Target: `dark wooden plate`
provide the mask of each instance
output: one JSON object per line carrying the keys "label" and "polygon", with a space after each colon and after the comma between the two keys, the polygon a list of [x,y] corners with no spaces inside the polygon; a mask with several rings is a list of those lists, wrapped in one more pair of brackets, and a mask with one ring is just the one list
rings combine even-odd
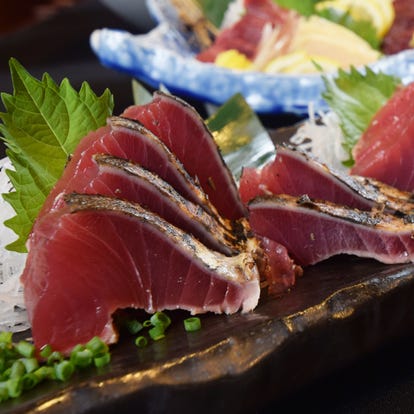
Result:
{"label": "dark wooden plate", "polygon": [[414,294],[414,265],[384,265],[374,261],[343,256],[332,259],[307,269],[293,290],[279,299],[262,298],[255,312],[230,316],[202,315],[202,330],[186,334],[180,322],[186,315],[181,312],[170,312],[174,322],[165,339],[155,342],[143,349],[136,348],[131,337],[124,335],[120,343],[112,348],[112,363],[102,373],[91,369],[77,374],[67,383],[47,383],[16,400],[1,404],[3,413],[108,413],[137,411],[144,413],[206,413],[219,412],[242,413],[254,412],[269,401],[282,397],[328,373],[340,368],[392,339],[412,330],[414,326],[412,298]]}
{"label": "dark wooden plate", "polygon": [[[375,261],[348,256],[338,256],[317,265],[306,268],[303,277],[298,280],[295,288],[280,298],[262,297],[255,312],[228,316],[208,314],[202,316],[202,330],[192,333],[185,333],[181,320],[189,315],[180,311],[170,312],[173,322],[165,338],[142,349],[135,348],[132,337],[123,334],[120,342],[112,348],[112,363],[100,373],[93,369],[78,373],[67,383],[45,383],[16,400],[1,404],[1,413],[124,413],[129,412],[152,413],[254,413],[269,402],[285,396],[327,374],[344,367],[356,359],[413,330],[414,265],[385,265]],[[284,129],[271,134],[275,142],[283,141],[291,133],[292,129]]]}

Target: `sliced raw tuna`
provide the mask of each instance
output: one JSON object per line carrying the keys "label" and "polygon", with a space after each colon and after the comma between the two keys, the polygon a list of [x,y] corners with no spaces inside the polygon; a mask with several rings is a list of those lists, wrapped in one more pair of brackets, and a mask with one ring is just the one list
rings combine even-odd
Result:
{"label": "sliced raw tuna", "polygon": [[271,239],[285,246],[296,263],[303,266],[314,264],[338,254],[347,254],[376,259],[381,262],[390,264],[414,262],[414,227],[412,216],[405,216],[400,218],[384,213],[363,211],[335,205],[331,203],[313,201],[306,197],[299,198],[286,195],[270,197],[256,198],[249,204],[250,220],[251,228],[257,235]]}
{"label": "sliced raw tuna", "polygon": [[163,141],[166,146],[176,155],[190,175],[198,182],[222,217],[233,220],[238,219],[246,215],[246,210],[240,200],[234,180],[223,160],[212,135],[198,113],[188,104],[176,97],[160,92],[156,92],[152,101],[148,105],[132,106],[125,110],[122,116],[137,120]]}
{"label": "sliced raw tuna", "polygon": [[395,187],[408,191],[414,191],[414,170],[413,166],[414,152],[414,82],[397,91],[390,99],[377,113],[373,118],[369,126],[353,149],[355,164],[351,170],[352,174],[371,177]]}
{"label": "sliced raw tuna", "polygon": [[260,242],[260,246],[262,250],[262,255],[258,257],[256,261],[259,267],[259,271],[268,293],[273,296],[285,293],[295,284],[297,277],[302,276],[304,270],[299,266],[290,258],[286,248],[280,244],[268,238],[258,236],[256,237]]}
{"label": "sliced raw tuna", "polygon": [[192,202],[201,206],[213,216],[217,216],[217,212],[206,197],[204,192],[192,179],[172,152],[153,134],[139,123],[135,121],[117,117],[111,117],[107,126],[90,133],[80,142],[64,171],[62,176],[51,191],[46,200],[39,217],[52,209],[62,206],[62,197],[65,193],[76,192],[83,192],[89,181],[96,176],[98,167],[92,159],[95,154],[108,154],[130,160],[155,173],[172,186],[184,197]]}
{"label": "sliced raw tuna", "polygon": [[185,309],[194,314],[205,312],[233,313],[239,310],[246,312],[254,309],[258,302],[260,292],[259,275],[254,261],[250,252],[243,252],[236,256],[228,257],[208,249],[194,238],[136,204],[96,195],[65,195],[67,205],[42,217],[31,236],[31,247],[22,277],[25,299],[35,344],[39,348],[48,343],[56,350],[67,352],[76,344],[86,342],[95,334],[108,343],[115,342],[117,335],[111,317],[118,308],[140,308],[150,313],[165,309]]}
{"label": "sliced raw tuna", "polygon": [[[285,25],[290,28],[292,26],[286,24],[288,20],[292,18],[292,14],[286,9],[281,8],[271,0],[244,0],[245,12],[241,18],[232,26],[226,29],[222,30],[215,40],[212,46],[204,50],[197,55],[197,59],[204,62],[214,62],[218,54],[226,50],[235,49],[246,56],[250,59],[254,58],[256,54],[258,45],[261,39],[264,26],[267,24],[280,27],[283,33]],[[285,33],[292,37],[294,33]]]}
{"label": "sliced raw tuna", "polygon": [[378,181],[364,177],[347,175],[333,170],[302,152],[291,148],[279,146],[276,150],[276,158],[261,169],[244,168],[240,180],[239,190],[242,201],[246,203],[257,196],[273,194],[288,194],[294,196],[300,196],[305,194],[314,199],[324,200],[354,208],[365,210],[377,208],[389,211],[398,211],[402,213],[410,213],[414,211],[413,195],[408,192],[401,191]]}
{"label": "sliced raw tuna", "polygon": [[140,204],[144,208],[158,215],[173,225],[194,236],[209,248],[227,255],[234,255],[238,253],[245,239],[241,233],[241,241],[213,217],[205,212],[200,206],[192,203],[180,195],[166,182],[156,175],[138,165],[119,158],[107,155],[98,154],[93,157],[98,166],[97,174],[88,183],[83,192],[89,194],[98,194],[115,197]]}

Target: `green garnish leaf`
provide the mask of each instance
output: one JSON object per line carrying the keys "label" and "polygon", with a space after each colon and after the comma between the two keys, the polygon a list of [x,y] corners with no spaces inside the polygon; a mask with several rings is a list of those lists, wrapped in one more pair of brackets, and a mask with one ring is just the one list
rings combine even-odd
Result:
{"label": "green garnish leaf", "polygon": [[217,28],[221,26],[225,13],[228,7],[232,0],[219,0],[221,1],[213,0],[197,0],[197,2],[201,8],[204,16]]}
{"label": "green garnish leaf", "polygon": [[289,9],[295,10],[299,13],[305,16],[309,16],[315,13],[315,5],[322,0],[273,0],[275,3],[282,7]]}
{"label": "green garnish leaf", "polygon": [[378,111],[388,100],[393,94],[398,86],[401,85],[401,80],[396,77],[382,73],[376,73],[366,66],[364,74],[353,67],[349,71],[339,70],[337,77],[322,76],[325,86],[325,91],[321,94],[330,107],[339,117],[342,131],[344,135],[344,141],[343,145],[349,156],[349,161],[345,164],[349,166],[353,165],[352,152],[353,147],[367,128],[373,117]]}
{"label": "green garnish leaf", "polygon": [[14,187],[14,192],[3,195],[4,199],[9,202],[17,215],[3,223],[17,234],[18,239],[5,248],[22,253],[26,251],[25,244],[35,219],[49,192],[61,175],[68,158],[81,139],[89,132],[105,125],[107,117],[113,113],[113,97],[107,89],[99,98],[85,81],[82,85],[80,91],[76,92],[66,78],[58,86],[48,74],[44,74],[41,81],[32,77],[18,61],[12,58],[9,63],[13,87],[13,94],[2,93],[1,96],[6,112],[0,114],[0,139],[4,140],[7,148],[6,153],[10,159],[15,171],[9,170],[7,173]]}
{"label": "green garnish leaf", "polygon": [[258,117],[251,108],[241,94],[236,94],[227,101],[210,117],[205,121],[212,134],[222,154],[226,164],[236,179],[239,179],[243,166],[258,167],[262,166],[274,156],[275,152],[275,148],[269,135]]}
{"label": "green garnish leaf", "polygon": [[223,155],[236,151],[252,141],[254,137],[266,131],[259,119],[248,104],[242,95],[238,93],[231,98],[218,108],[216,112],[207,119],[206,123],[210,131],[211,131],[220,150]]}

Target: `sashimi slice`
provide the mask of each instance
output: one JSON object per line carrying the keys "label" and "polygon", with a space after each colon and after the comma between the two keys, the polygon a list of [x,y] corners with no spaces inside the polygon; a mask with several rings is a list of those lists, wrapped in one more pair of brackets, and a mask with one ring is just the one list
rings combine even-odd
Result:
{"label": "sashimi slice", "polygon": [[249,204],[250,220],[251,228],[257,235],[271,239],[285,246],[291,256],[298,265],[305,266],[314,264],[333,256],[341,254],[347,254],[376,259],[381,262],[390,264],[414,262],[414,226],[412,217],[408,216],[399,218],[385,213],[361,211],[324,202],[313,201],[306,197],[299,198],[286,195],[256,198]]}
{"label": "sashimi slice", "polygon": [[353,156],[355,163],[351,170],[352,174],[371,177],[400,189],[408,191],[414,191],[414,170],[413,166],[414,152],[414,82],[396,91],[390,99],[377,113],[373,118],[369,126],[353,149]]}
{"label": "sashimi slice", "polygon": [[35,344],[37,348],[49,343],[53,349],[66,352],[79,343],[84,343],[96,335],[108,343],[114,342],[118,337],[111,317],[117,309],[130,308],[141,308],[150,313],[160,310],[181,308],[194,313],[211,312],[231,314],[239,310],[246,312],[254,309],[258,302],[260,292],[259,275],[252,255],[247,251],[236,256],[228,257],[208,249],[194,238],[137,205],[117,199],[94,195],[71,194],[64,197],[67,205],[42,217],[31,236],[31,246],[22,278],[26,304]]}
{"label": "sashimi slice", "polygon": [[96,154],[93,158],[98,166],[97,175],[84,187],[84,192],[88,194],[99,194],[118,198],[140,204],[144,208],[158,215],[173,225],[194,236],[209,248],[227,255],[233,255],[238,253],[245,239],[243,234],[237,235],[224,227],[198,205],[192,203],[180,195],[166,182],[156,175],[129,161],[108,155]]}
{"label": "sashimi slice", "polygon": [[172,186],[184,197],[192,202],[201,206],[210,214],[216,217],[218,213],[211,204],[202,190],[192,179],[172,152],[153,134],[138,122],[118,117],[111,117],[108,125],[88,134],[79,144],[67,165],[61,177],[48,196],[38,217],[53,209],[59,208],[62,204],[62,198],[65,193],[76,192],[83,192],[89,181],[96,176],[98,167],[93,160],[93,155],[103,153],[130,160],[155,173]]}
{"label": "sashimi slice", "polygon": [[279,146],[276,149],[276,158],[261,169],[244,168],[240,180],[239,190],[242,201],[246,203],[257,196],[273,194],[288,194],[294,196],[301,196],[305,194],[314,199],[324,200],[354,208],[365,210],[376,208],[392,212],[396,211],[407,214],[414,211],[413,193],[402,191],[373,179],[357,176],[352,176],[330,169],[324,164],[298,150],[287,147]]}
{"label": "sashimi slice", "polygon": [[194,180],[198,181],[200,185],[208,196],[210,201],[214,205],[221,216],[227,219],[236,220],[246,215],[246,209],[240,200],[234,180],[222,157],[211,133],[198,113],[188,104],[176,97],[157,91],[149,104],[129,107],[123,112],[122,116],[139,121],[162,141],[177,157]]}
{"label": "sashimi slice", "polygon": [[[223,51],[233,49],[237,50],[251,60],[255,57],[258,45],[261,39],[264,26],[267,24],[280,27],[282,32],[284,26],[288,20],[292,18],[292,13],[286,9],[281,8],[271,0],[245,0],[244,3],[246,11],[243,15],[235,24],[228,28],[221,31],[215,40],[212,46],[204,50],[197,55],[197,59],[204,62],[214,62],[218,54]],[[294,33],[288,34],[292,37]],[[286,25],[290,28],[290,24]]]}
{"label": "sashimi slice", "polygon": [[256,235],[256,237],[260,242],[260,246],[262,250],[263,254],[257,261],[261,275],[268,293],[273,296],[284,294],[295,285],[296,279],[303,275],[303,269],[295,263],[290,257],[286,248],[279,243],[266,237],[261,237]]}

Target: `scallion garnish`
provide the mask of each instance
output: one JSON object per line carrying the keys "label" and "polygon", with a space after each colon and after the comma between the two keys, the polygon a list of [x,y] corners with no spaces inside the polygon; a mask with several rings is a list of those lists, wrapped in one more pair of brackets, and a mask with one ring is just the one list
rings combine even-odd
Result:
{"label": "scallion garnish", "polygon": [[108,352],[101,354],[101,355],[94,358],[94,364],[96,368],[101,368],[109,364],[111,356],[109,352]]}
{"label": "scallion garnish", "polygon": [[52,349],[50,345],[48,344],[46,345],[45,345],[41,348],[39,353],[42,358],[46,359],[51,355],[52,351]]}
{"label": "scallion garnish", "polygon": [[126,326],[130,334],[131,333],[133,335],[137,334],[139,332],[143,329],[143,324],[138,321],[139,320],[134,319],[133,320],[129,320],[126,322]]}
{"label": "scallion garnish", "polygon": [[163,325],[156,325],[149,329],[148,333],[152,340],[157,341],[164,338],[165,336],[165,330]]}
{"label": "scallion garnish", "polygon": [[142,336],[138,336],[135,340],[135,345],[139,348],[145,348],[143,347],[147,346],[148,342],[147,338],[141,335]]}
{"label": "scallion garnish", "polygon": [[54,365],[56,379],[63,381],[67,381],[72,375],[74,373],[75,367],[69,360],[64,360]]}
{"label": "scallion garnish", "polygon": [[164,327],[164,331],[171,323],[171,318],[170,320],[169,316],[162,312],[156,312],[151,316],[150,320],[153,326],[158,326],[160,325]]}
{"label": "scallion garnish", "polygon": [[97,336],[95,336],[86,344],[86,348],[90,350],[92,352],[93,356],[100,356],[100,355],[108,353],[109,351],[108,345],[106,343],[102,341],[102,339]]}
{"label": "scallion garnish", "polygon": [[34,353],[35,353],[35,349],[34,345],[26,341],[20,340],[15,346],[16,351],[21,355],[28,358],[33,357]]}
{"label": "scallion garnish", "polygon": [[0,332],[0,402],[20,396],[23,391],[31,389],[40,383],[46,380],[53,380],[66,381],[72,376],[76,369],[84,368],[94,365],[98,368],[102,367],[110,362],[110,355],[108,346],[100,338],[96,337],[92,338],[87,344],[75,346],[72,350],[68,359],[62,353],[55,351],[48,345],[41,348],[38,354],[39,360],[34,356],[36,351],[35,346],[29,341],[23,340],[13,344],[11,332]]}
{"label": "scallion garnish", "polygon": [[200,318],[196,317],[191,317],[189,318],[188,318],[183,321],[185,330],[188,332],[191,332],[196,331],[201,329],[201,322]]}
{"label": "scallion garnish", "polygon": [[87,367],[92,365],[93,359],[93,354],[91,350],[87,348],[83,348],[85,349],[80,349],[76,351],[72,351],[71,355],[70,360],[75,366],[83,368]]}

